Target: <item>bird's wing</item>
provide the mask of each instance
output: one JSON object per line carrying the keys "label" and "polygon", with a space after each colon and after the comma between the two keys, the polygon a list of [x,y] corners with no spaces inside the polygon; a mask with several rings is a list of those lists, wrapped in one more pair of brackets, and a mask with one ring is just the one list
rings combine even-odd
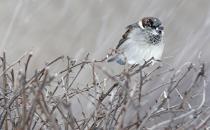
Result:
{"label": "bird's wing", "polygon": [[137,23],[133,23],[135,24],[132,24],[126,27],[127,31],[123,34],[121,39],[116,47],[117,50],[122,44],[123,43],[128,39],[128,36],[133,29],[137,26],[139,25]]}

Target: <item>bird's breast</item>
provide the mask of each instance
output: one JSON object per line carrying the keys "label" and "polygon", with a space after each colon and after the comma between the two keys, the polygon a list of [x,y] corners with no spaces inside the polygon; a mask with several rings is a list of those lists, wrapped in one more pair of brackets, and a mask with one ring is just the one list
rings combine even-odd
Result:
{"label": "bird's breast", "polygon": [[164,45],[162,42],[158,44],[155,45],[146,43],[138,43],[141,42],[145,42],[143,41],[138,41],[131,39],[130,39],[126,41],[122,47],[123,54],[126,58],[128,63],[131,64],[142,64],[146,61],[153,57],[156,59],[161,59],[162,53],[163,53]]}

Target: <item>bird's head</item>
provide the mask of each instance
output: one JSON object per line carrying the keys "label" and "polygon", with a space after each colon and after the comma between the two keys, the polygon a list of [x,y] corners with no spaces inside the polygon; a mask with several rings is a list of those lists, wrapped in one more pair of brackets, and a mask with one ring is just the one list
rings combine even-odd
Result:
{"label": "bird's head", "polygon": [[154,35],[163,35],[163,33],[164,27],[163,27],[161,22],[158,18],[152,17],[145,17],[139,21],[138,24],[143,30],[148,32]]}

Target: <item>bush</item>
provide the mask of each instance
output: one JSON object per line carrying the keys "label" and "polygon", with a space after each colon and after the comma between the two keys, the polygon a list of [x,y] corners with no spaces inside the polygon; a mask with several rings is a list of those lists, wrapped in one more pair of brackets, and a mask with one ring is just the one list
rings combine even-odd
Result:
{"label": "bush", "polygon": [[[4,52],[1,61],[2,61],[0,74],[1,78],[1,85],[0,102],[1,106],[0,125],[0,129],[64,129],[81,130],[85,129],[90,130],[127,130],[144,129],[152,130],[163,129],[167,130],[174,129],[208,129],[210,116],[209,108],[206,104],[206,95],[205,64],[202,63],[198,65],[192,63],[186,64],[177,69],[169,66],[160,61],[156,65],[151,65],[154,59],[148,60],[142,65],[125,66],[122,72],[115,74],[110,73],[106,67],[102,67],[106,64],[106,58],[99,61],[90,61],[88,55],[83,60],[77,61],[67,57],[61,56],[48,63],[42,68],[38,70],[30,68],[30,63],[32,55],[27,53],[11,64],[7,63],[6,56]],[[83,70],[87,70],[87,81],[80,79]],[[55,73],[56,67],[62,64],[67,64]],[[28,74],[29,68],[31,73],[33,69],[35,73]]]}

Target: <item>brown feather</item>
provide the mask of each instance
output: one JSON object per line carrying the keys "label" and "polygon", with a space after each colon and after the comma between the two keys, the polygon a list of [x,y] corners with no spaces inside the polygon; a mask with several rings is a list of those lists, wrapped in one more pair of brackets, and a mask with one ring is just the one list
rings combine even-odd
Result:
{"label": "brown feather", "polygon": [[117,46],[116,47],[117,50],[128,38],[128,36],[133,29],[138,26],[136,22],[135,24],[130,25],[126,27],[127,29],[127,30],[122,36],[122,37],[119,42]]}

